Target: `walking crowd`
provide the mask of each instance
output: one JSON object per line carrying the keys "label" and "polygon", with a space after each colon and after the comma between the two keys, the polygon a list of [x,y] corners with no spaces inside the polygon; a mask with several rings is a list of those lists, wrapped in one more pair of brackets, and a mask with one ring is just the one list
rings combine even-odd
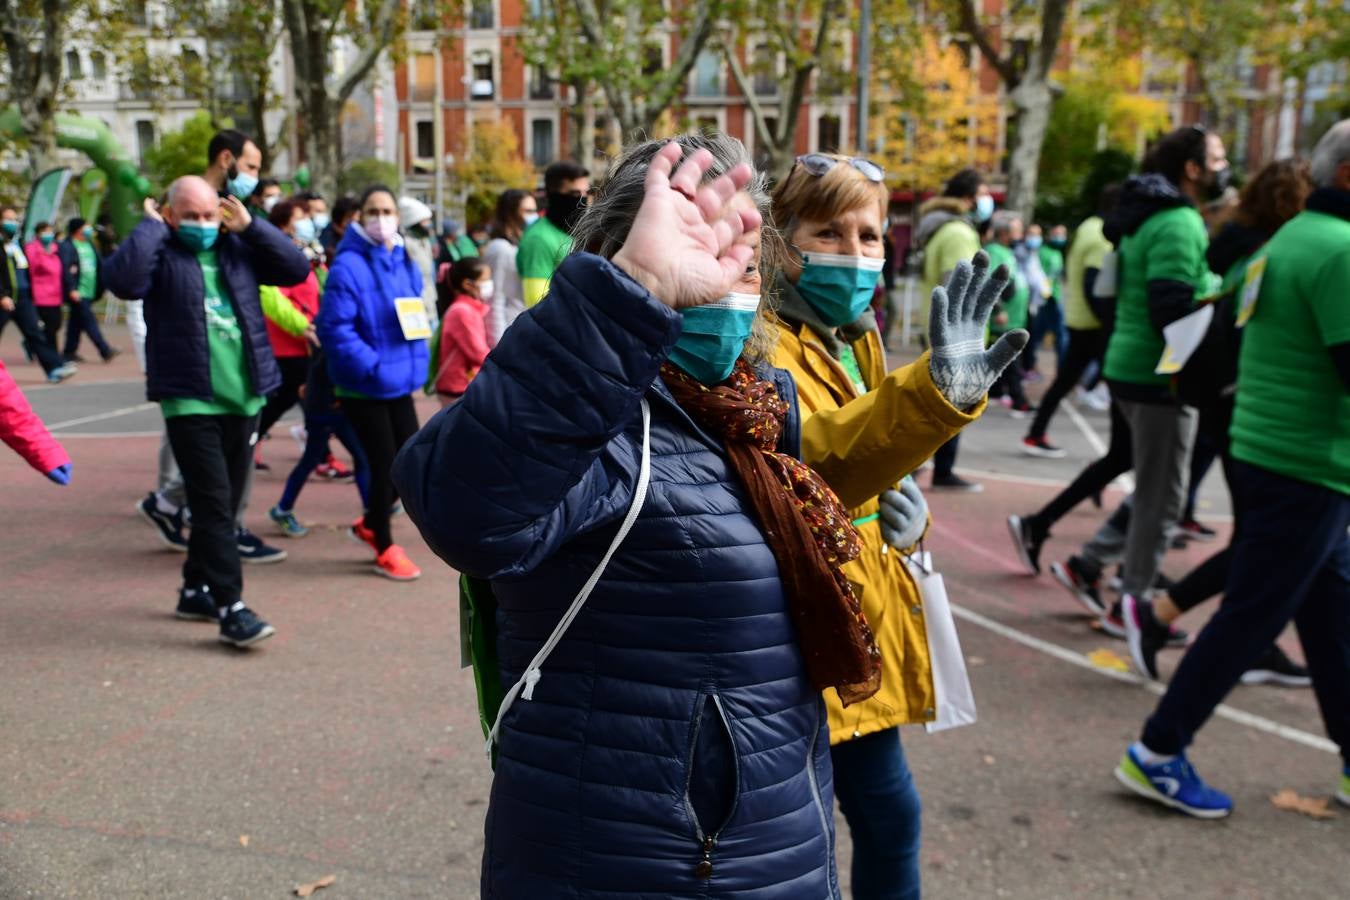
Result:
{"label": "walking crowd", "polygon": [[[1029,577],[1039,577],[1055,523],[1129,474],[1132,490],[1084,546],[1044,567],[1153,680],[1167,648],[1185,649],[1160,702],[1114,771],[1124,788],[1198,818],[1229,815],[1234,801],[1199,777],[1185,751],[1214,709],[1238,682],[1311,686],[1343,764],[1337,798],[1350,805],[1350,119],[1323,135],[1309,160],[1280,160],[1255,173],[1226,205],[1230,166],[1218,135],[1190,126],[1159,137],[1131,178],[1103,189],[1096,214],[1075,225],[1029,222],[999,204],[981,172],[959,171],[919,210],[913,248],[925,352],[899,368],[887,362],[884,276],[894,275],[885,171],[867,158],[807,153],[774,185],[735,138],[707,133],[629,145],[594,188],[587,169],[566,160],[547,167],[542,198],[525,185],[502,192],[488,226],[463,233],[419,201],[379,184],[333,201],[265,179],[258,145],[238,131],[221,131],[205,149],[203,174],[176,179],[127,236],[73,218],[60,241],[46,221],[22,244],[18,210],[0,209],[7,264],[0,276],[0,335],[10,318],[53,384],[74,376],[85,335],[105,361],[114,357],[91,307],[106,291],[123,300],[150,398],[164,415],[156,485],[135,507],[165,545],[185,555],[175,615],[216,625],[222,642],[245,649],[276,633],[245,601],[244,564],[282,562],[288,555],[244,527],[268,435],[298,406],[300,455],[266,515],[284,539],[310,534],[296,506],[311,478],[356,484],[350,533],[382,577],[409,582],[423,571],[393,539],[392,519],[405,509],[433,552],[461,575],[461,627],[472,658],[494,775],[482,869],[483,896],[841,896],[834,854],[834,797],[852,836],[853,897],[918,898],[922,805],[901,741],[900,725],[945,723],[952,647],[933,638],[935,574],[921,545],[933,518],[917,476],[931,466],[928,491],[981,491],[955,470],[962,430],[995,405],[1029,426],[1015,453],[1062,461],[1049,429],[1066,400],[1110,411],[1110,446],[1041,509],[1007,517],[1014,549]],[[1196,518],[1198,486],[1217,459],[1235,511],[1231,542],[1178,582],[1160,572],[1169,547],[1218,537]],[[0,435],[55,483],[70,483],[71,463],[0,366]],[[1172,622],[1213,596],[1223,600],[1193,638]],[[1054,375],[1033,406],[1040,356],[1054,353]],[[1275,644],[1292,621],[1306,668]],[[420,424],[417,392],[436,397],[442,411]]]}

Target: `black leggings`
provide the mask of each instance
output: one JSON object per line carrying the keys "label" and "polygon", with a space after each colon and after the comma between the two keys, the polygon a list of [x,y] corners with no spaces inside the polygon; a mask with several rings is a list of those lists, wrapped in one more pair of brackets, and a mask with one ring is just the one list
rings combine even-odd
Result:
{"label": "black leggings", "polygon": [[393,543],[390,524],[390,510],[397,496],[390,472],[395,456],[405,443],[414,436],[419,427],[412,395],[386,400],[374,399],[341,398],[340,404],[356,432],[368,458],[371,477],[368,506],[362,523],[374,533],[378,552],[382,553]]}
{"label": "black leggings", "polygon": [[58,339],[63,320],[63,308],[59,306],[36,307],[38,317],[41,322],[46,341],[53,350],[58,350]]}
{"label": "black leggings", "polygon": [[258,432],[260,439],[269,433],[271,427],[289,410],[298,402],[300,388],[305,384],[311,363],[308,357],[278,357],[276,361],[280,370],[282,381],[281,385],[268,397],[267,402],[261,413]]}
{"label": "black leggings", "polygon": [[1051,527],[1079,503],[1101,492],[1118,476],[1130,471],[1133,467],[1131,431],[1128,423],[1114,401],[1110,409],[1110,441],[1106,454],[1086,467],[1073,482],[1043,508],[1030,518],[1031,527],[1040,534],[1048,534]]}
{"label": "black leggings", "polygon": [[1060,403],[1078,382],[1094,358],[1099,361],[1105,349],[1106,333],[1100,329],[1088,330],[1069,329],[1069,341],[1062,366],[1058,370],[1054,381],[1043,397],[1028,434],[1032,438],[1043,437]]}

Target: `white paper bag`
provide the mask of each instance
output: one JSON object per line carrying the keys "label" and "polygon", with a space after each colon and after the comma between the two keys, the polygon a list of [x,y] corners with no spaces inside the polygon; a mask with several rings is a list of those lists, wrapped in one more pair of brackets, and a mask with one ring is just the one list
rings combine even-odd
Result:
{"label": "white paper bag", "polygon": [[932,569],[931,553],[923,551],[907,558],[907,564],[920,589],[936,698],[936,719],[924,726],[931,733],[976,722],[976,707],[964,659],[942,576]]}

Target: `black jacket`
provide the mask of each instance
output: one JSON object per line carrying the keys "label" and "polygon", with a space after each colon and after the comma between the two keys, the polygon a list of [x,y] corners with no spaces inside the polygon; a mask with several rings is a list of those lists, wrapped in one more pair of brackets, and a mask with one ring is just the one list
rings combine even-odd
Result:
{"label": "black jacket", "polygon": [[[170,228],[162,222],[146,217],[103,267],[108,287],[118,297],[143,300],[147,330],[146,343],[147,395],[151,402],[171,398],[213,398],[202,272],[195,255],[174,239]],[[289,238],[267,222],[256,218],[240,235],[224,230],[215,244],[219,268],[232,305],[245,334],[244,347],[253,389],[264,396],[280,386],[280,375],[271,347],[259,298],[258,285],[292,286],[306,280],[311,270],[308,261]]]}
{"label": "black jacket", "polygon": [[[82,270],[80,257],[72,238],[69,237],[59,243],[58,252],[63,268],[62,281],[63,301],[69,302],[69,296],[72,291],[77,291]],[[93,249],[97,269],[95,291],[92,299],[96,299],[103,293],[104,287],[102,265],[103,261],[98,252],[97,246],[92,241],[88,244]]]}

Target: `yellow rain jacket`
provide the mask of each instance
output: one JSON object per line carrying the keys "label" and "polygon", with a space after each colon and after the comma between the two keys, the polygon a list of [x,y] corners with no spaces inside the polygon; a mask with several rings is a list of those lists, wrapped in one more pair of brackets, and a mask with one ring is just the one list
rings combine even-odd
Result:
{"label": "yellow rain jacket", "polygon": [[[900,554],[884,543],[878,519],[878,496],[916,468],[983,411],[984,402],[967,414],[950,405],[931,380],[928,354],[888,375],[884,349],[870,312],[857,322],[836,332],[824,325],[791,283],[779,276],[778,342],[772,363],[791,372],[797,385],[802,424],[802,459],[818,471],[858,521],[864,546],[860,557],[845,568],[881,650],[883,670],[880,691],[870,699],[844,708],[833,690],[826,693],[832,745],[900,725],[934,720],[935,695],[920,593]],[[852,349],[866,390],[861,392],[838,359],[843,337]]]}

